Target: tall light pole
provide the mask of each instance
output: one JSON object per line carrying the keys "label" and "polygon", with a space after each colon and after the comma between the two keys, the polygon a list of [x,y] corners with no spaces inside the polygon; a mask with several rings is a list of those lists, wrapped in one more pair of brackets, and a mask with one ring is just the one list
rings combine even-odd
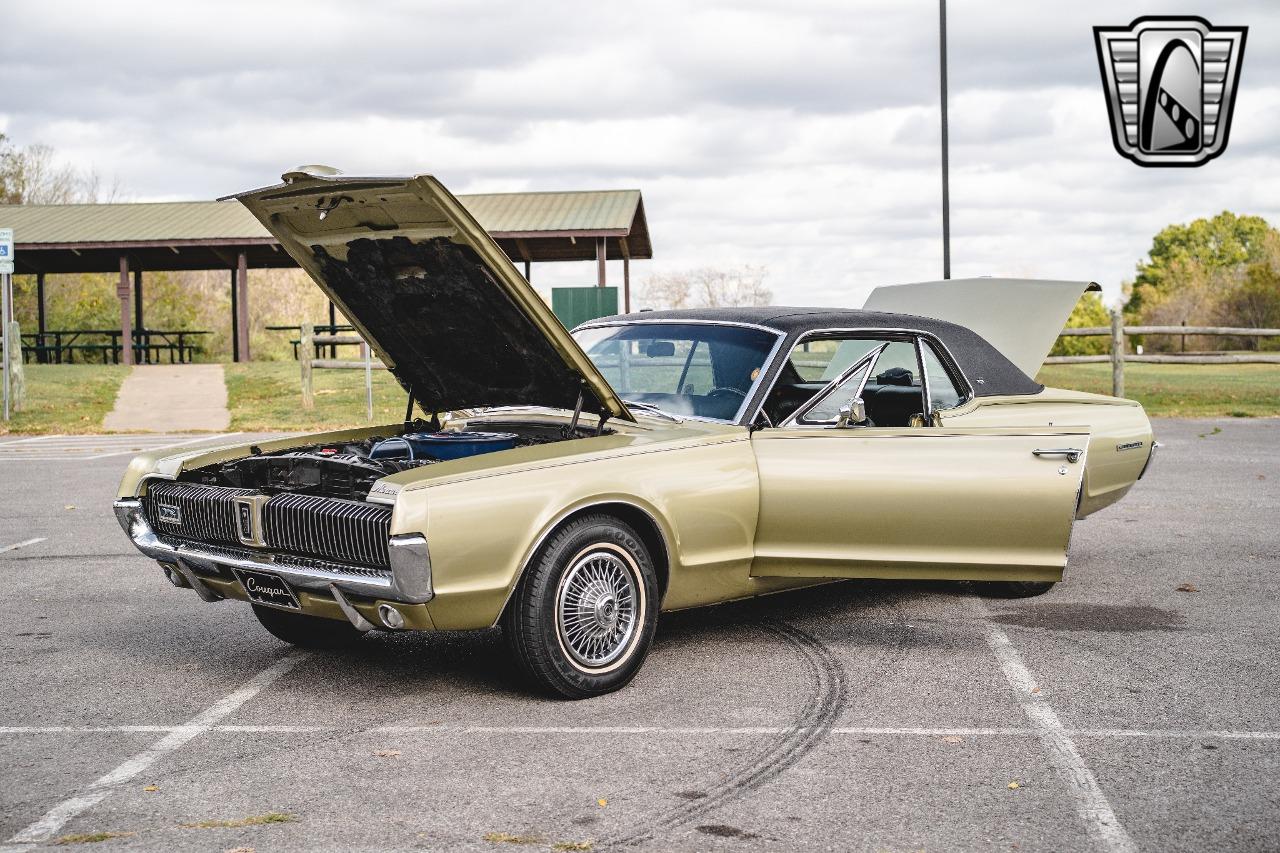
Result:
{"label": "tall light pole", "polygon": [[941,119],[941,157],[942,203],[943,263],[943,279],[951,278],[950,247],[949,174],[948,103],[947,76],[947,45],[946,0],[939,0]]}

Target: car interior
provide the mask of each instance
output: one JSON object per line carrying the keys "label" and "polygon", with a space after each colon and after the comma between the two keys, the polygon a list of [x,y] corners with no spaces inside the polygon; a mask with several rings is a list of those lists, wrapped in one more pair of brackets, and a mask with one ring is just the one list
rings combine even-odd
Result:
{"label": "car interior", "polygon": [[[902,427],[924,424],[926,407],[920,367],[913,342],[909,340],[832,339],[809,341],[798,345],[784,365],[763,409],[771,424],[780,424],[837,378],[855,362],[877,347],[881,348],[869,366],[872,371],[860,393],[868,416],[863,426]],[[817,424],[834,423],[833,413],[842,405],[849,403],[865,373],[865,369],[856,372],[829,394],[830,404],[821,403],[808,412],[802,422]],[[961,400],[952,380],[930,350],[931,385],[944,386],[934,396],[935,407],[956,405]]]}
{"label": "car interior", "polygon": [[674,323],[611,327],[581,330],[575,335],[604,376],[628,403],[648,405],[674,415],[709,418],[729,422],[736,419],[776,341],[776,335],[761,330],[710,325],[691,325]]}

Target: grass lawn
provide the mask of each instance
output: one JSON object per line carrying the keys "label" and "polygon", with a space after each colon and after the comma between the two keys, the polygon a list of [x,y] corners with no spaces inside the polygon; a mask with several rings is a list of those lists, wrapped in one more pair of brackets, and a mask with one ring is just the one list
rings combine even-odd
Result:
{"label": "grass lawn", "polygon": [[[1142,403],[1151,417],[1255,417],[1280,415],[1280,365],[1265,364],[1205,365],[1125,364],[1125,396]],[[1111,365],[1106,363],[1091,364],[1053,365],[1043,367],[1037,377],[1038,381],[1047,385],[1105,394],[1111,394]]]}
{"label": "grass lawn", "polygon": [[[363,370],[318,369],[314,371],[315,409],[308,411],[302,408],[299,366],[296,361],[230,364],[224,365],[232,430],[245,431],[311,431],[368,425]],[[373,370],[374,423],[398,422],[403,419],[407,395],[386,370]]]}
{"label": "grass lawn", "polygon": [[[225,365],[225,371],[233,431],[316,431],[367,424],[362,370],[315,370],[316,407],[310,411],[302,410],[298,364],[291,361]],[[1243,417],[1280,416],[1280,365],[1171,365],[1131,364],[1126,366],[1126,395],[1143,403],[1151,417]],[[26,365],[27,404],[7,425],[0,420],[0,434],[101,433],[102,423],[129,368],[111,365]],[[1037,378],[1046,385],[1109,394],[1110,364],[1047,365]],[[406,394],[386,371],[374,371],[374,423],[390,423],[402,420]]]}
{"label": "grass lawn", "polygon": [[114,365],[33,365],[24,366],[26,381],[26,401],[23,411],[15,412],[9,422],[0,421],[0,434],[37,434],[101,433],[103,417],[113,408],[117,392],[130,368]]}

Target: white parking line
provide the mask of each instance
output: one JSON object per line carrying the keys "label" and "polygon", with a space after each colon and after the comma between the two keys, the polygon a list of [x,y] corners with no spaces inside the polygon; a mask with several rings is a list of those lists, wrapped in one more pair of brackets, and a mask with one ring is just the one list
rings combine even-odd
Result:
{"label": "white parking line", "polygon": [[1008,682],[1015,692],[1026,715],[1036,730],[1043,745],[1068,778],[1067,789],[1093,837],[1104,849],[1118,853],[1134,853],[1136,847],[1120,822],[1093,774],[1084,761],[1071,737],[1046,699],[1040,693],[1035,680],[1024,664],[1020,655],[1003,630],[996,626],[989,626],[986,635],[987,642],[999,661]]}
{"label": "white parking line", "polygon": [[196,737],[213,729],[219,720],[233,713],[265,688],[287,673],[306,657],[305,653],[293,652],[265,669],[237,690],[203,711],[184,725],[171,729],[166,736],[90,784],[80,792],[54,806],[39,819],[10,838],[6,847],[0,848],[5,853],[24,849],[23,845],[38,844],[48,841],[71,819],[100,802],[116,788],[146,770],[166,755],[178,749]]}
{"label": "white parking line", "polygon": [[[201,442],[219,440],[233,437],[242,434],[239,432],[232,432],[218,435],[204,435],[193,438],[189,440],[164,445],[153,449],[166,449],[182,447]],[[131,455],[136,451],[130,450],[114,452],[87,457],[88,459],[93,460],[125,455]]]}
{"label": "white parking line", "polygon": [[47,537],[37,537],[9,545],[0,547],[0,553],[15,550],[42,542],[47,540]]}
{"label": "white parking line", "polygon": [[7,461],[31,462],[35,461],[94,460],[131,455],[142,452],[184,447],[203,442],[209,442],[214,445],[222,441],[242,434],[240,431],[218,434],[116,434],[94,435],[59,435],[43,436],[0,442],[0,462]]}
{"label": "white parking line", "polygon": [[[498,726],[449,724],[429,725],[388,725],[363,730],[337,726],[285,725],[246,725],[224,724],[210,726],[207,730],[214,733],[269,733],[430,734],[596,735],[605,734],[640,735],[786,735],[798,730],[792,727],[730,727],[610,726]],[[1280,741],[1280,731],[1217,730],[1213,729],[1062,729],[1063,733],[1073,737],[1106,739],[1113,738],[1180,739]],[[830,730],[832,735],[861,736],[870,735],[940,737],[1041,737],[1041,728],[995,727],[836,727]],[[0,735],[123,733],[167,733],[187,730],[189,725],[162,726],[156,725],[114,725],[110,726],[0,726]]]}

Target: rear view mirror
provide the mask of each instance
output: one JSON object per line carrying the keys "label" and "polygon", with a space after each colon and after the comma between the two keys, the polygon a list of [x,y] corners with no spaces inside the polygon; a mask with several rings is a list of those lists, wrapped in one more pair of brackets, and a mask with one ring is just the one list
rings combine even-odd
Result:
{"label": "rear view mirror", "polygon": [[675,344],[671,341],[653,341],[647,347],[645,353],[648,358],[657,358],[674,356],[675,352]]}

